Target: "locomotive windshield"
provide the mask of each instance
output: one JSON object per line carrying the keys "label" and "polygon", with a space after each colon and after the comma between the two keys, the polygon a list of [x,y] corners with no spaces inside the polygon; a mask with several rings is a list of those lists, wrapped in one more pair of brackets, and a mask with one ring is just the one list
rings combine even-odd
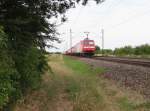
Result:
{"label": "locomotive windshield", "polygon": [[91,41],[90,40],[89,45],[93,45],[94,43],[95,42]]}
{"label": "locomotive windshield", "polygon": [[94,41],[84,41],[84,45],[94,45]]}

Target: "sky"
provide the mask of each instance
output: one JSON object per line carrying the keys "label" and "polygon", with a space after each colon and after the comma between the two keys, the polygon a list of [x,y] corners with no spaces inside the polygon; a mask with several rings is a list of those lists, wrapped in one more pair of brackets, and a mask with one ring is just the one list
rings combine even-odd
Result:
{"label": "sky", "polygon": [[101,47],[102,39],[101,29],[104,29],[104,48],[107,49],[114,49],[116,48],[125,46],[130,45],[134,47],[142,44],[146,44],[146,43],[150,44],[150,1],[148,0],[106,0],[102,3],[97,5],[93,0],[89,0],[90,2],[85,6],[83,6],[79,4],[74,8],[70,9],[66,14],[66,15],[68,19],[64,24],[56,28],[61,35],[60,36],[61,40],[62,38],[62,42],[61,44],[55,43],[52,44],[59,48],[60,49],[47,49],[51,52],[63,52],[70,48],[70,35],[69,31],[71,28],[72,32],[72,45],[74,45],[84,39],[86,36],[84,32],[90,32],[89,34],[89,38],[95,41],[95,44]]}

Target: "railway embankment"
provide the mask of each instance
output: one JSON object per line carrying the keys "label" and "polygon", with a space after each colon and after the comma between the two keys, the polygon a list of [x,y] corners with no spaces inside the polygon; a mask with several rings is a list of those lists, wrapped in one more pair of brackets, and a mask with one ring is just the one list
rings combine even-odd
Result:
{"label": "railway embankment", "polygon": [[108,70],[104,73],[104,77],[108,78],[113,80],[117,82],[115,83],[119,83],[122,86],[126,88],[132,89],[132,90],[136,91],[141,94],[147,99],[150,99],[150,68],[148,67],[139,66],[126,64],[113,62],[102,60],[97,60],[86,58],[80,58],[80,60],[85,62],[89,64],[94,67],[102,67]]}

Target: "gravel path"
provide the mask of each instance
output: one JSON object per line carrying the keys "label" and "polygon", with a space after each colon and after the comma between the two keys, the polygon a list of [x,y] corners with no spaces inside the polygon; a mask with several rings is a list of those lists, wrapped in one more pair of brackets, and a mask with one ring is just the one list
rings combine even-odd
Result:
{"label": "gravel path", "polygon": [[95,60],[87,58],[78,58],[81,60],[93,66],[94,67],[102,67],[107,69],[107,71],[104,75],[104,77],[109,78],[107,79],[112,79],[116,81],[122,85],[126,87],[128,87],[139,92],[140,93],[150,100],[150,68],[140,66],[136,66],[132,65],[118,63],[105,61],[101,60]]}

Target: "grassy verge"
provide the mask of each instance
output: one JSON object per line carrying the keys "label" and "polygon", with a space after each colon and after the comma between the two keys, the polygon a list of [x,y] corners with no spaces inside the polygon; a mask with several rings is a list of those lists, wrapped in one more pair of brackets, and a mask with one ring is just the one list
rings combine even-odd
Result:
{"label": "grassy verge", "polygon": [[94,68],[93,66],[87,65],[87,64],[76,59],[71,57],[59,55],[52,55],[47,57],[48,63],[51,68],[52,71],[47,73],[43,76],[43,81],[40,88],[33,92],[29,92],[29,94],[24,98],[22,100],[16,107],[14,111],[149,111],[150,107],[149,103],[144,101],[143,98],[142,98],[134,93],[118,88],[114,83],[105,79],[101,76],[98,76],[102,74],[106,71],[102,68]]}
{"label": "grassy verge", "polygon": [[98,78],[97,77],[98,75],[103,73],[104,71],[104,69],[100,68],[95,68],[88,65],[82,62],[75,59],[73,59],[69,57],[64,56],[64,61],[66,66],[73,70],[74,74],[69,78],[67,78],[68,83],[66,86],[66,90],[69,96],[69,100],[70,98],[73,102],[74,111],[98,111],[98,109],[102,109],[106,106],[105,105],[103,98],[104,99],[102,95],[103,95],[100,87],[98,87],[99,83],[100,83]]}
{"label": "grassy verge", "polygon": [[77,74],[81,76],[83,75],[84,76],[88,75],[89,76],[93,76],[101,74],[105,71],[103,68],[95,68],[84,63],[83,62],[76,59],[74,59],[70,57],[64,56],[65,65],[66,65],[73,70],[75,74]]}
{"label": "grassy verge", "polygon": [[[101,110],[102,111],[107,111],[111,110],[120,111],[148,111],[149,109],[149,104],[148,102],[144,102],[144,100],[139,100],[139,98],[138,97],[134,97],[130,98],[130,96],[134,96],[134,93],[133,95],[127,94],[131,92],[122,92],[121,90],[114,86],[106,80],[98,75],[100,75],[104,73],[106,71],[102,68],[95,68],[84,63],[78,60],[71,57],[64,56],[65,65],[71,69],[73,70],[75,75],[71,76],[73,78],[70,80],[66,80],[68,81],[68,85],[66,87],[67,92],[70,96],[73,102],[74,102],[74,106],[75,110],[73,111],[99,111],[100,108]],[[137,102],[140,101],[142,102]]]}

